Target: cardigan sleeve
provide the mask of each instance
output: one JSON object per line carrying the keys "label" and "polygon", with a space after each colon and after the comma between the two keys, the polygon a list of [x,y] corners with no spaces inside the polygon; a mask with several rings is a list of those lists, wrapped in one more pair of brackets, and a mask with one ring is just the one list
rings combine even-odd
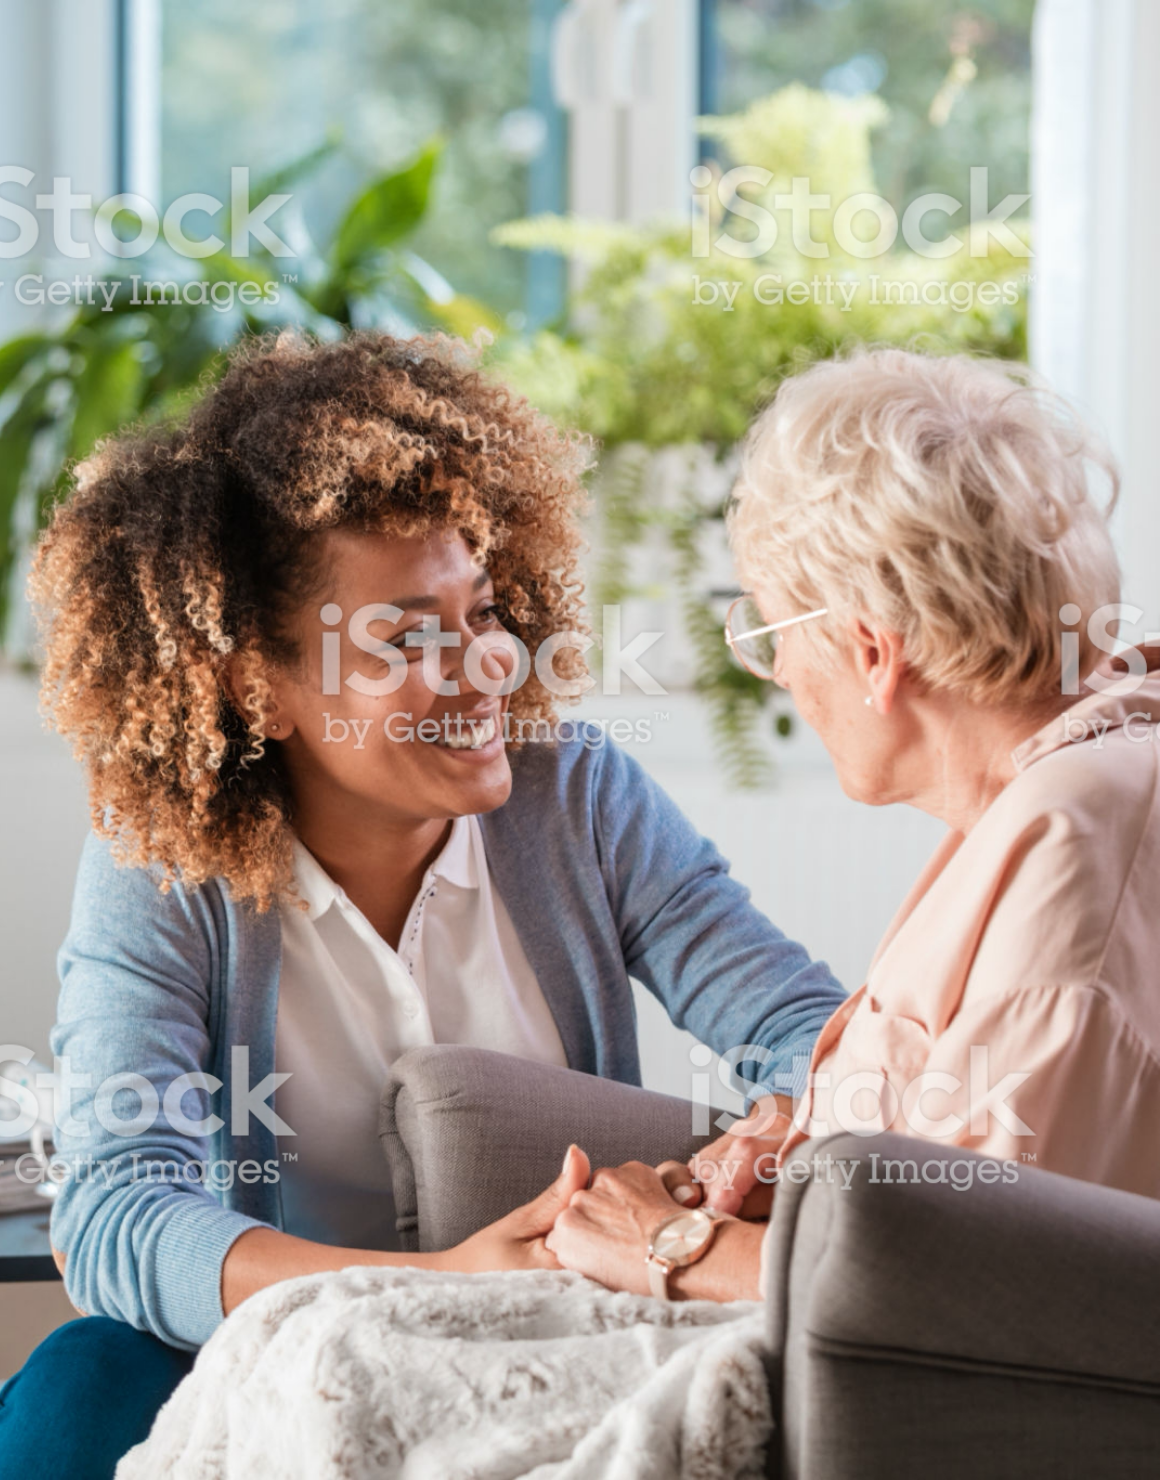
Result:
{"label": "cardigan sleeve", "polygon": [[728,864],[711,842],[701,836],[663,789],[625,752],[610,743],[601,746],[599,766],[593,768],[595,826],[602,865],[627,969],[661,1001],[673,1022],[734,1062],[738,1076],[771,1093],[801,1093],[814,1040],[847,995],[824,962],[813,960],[804,947],[787,937],[751,903],[748,890],[729,875]]}
{"label": "cardigan sleeve", "polygon": [[59,1076],[72,1086],[57,1102],[56,1159],[67,1172],[54,1205],[51,1224],[53,1246],[65,1255],[65,1287],[72,1303],[89,1314],[104,1314],[151,1332],[171,1345],[190,1350],[204,1343],[222,1319],[221,1268],[232,1242],[260,1220],[222,1206],[210,1189],[228,1173],[210,1159],[216,1122],[210,1111],[210,986],[216,946],[207,911],[177,884],[163,895],[154,870],[116,867],[108,843],[90,836],[82,856],[69,931],[59,956],[61,993],[51,1041]]}

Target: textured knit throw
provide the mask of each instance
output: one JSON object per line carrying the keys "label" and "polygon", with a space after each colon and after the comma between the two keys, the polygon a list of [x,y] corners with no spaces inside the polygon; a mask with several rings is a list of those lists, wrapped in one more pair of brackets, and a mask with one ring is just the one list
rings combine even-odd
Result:
{"label": "textured knit throw", "polygon": [[575,1274],[539,1271],[472,1275],[364,1267],[287,1281],[250,1298],[218,1329],[157,1419],[149,1439],[128,1453],[117,1470],[117,1480],[381,1480],[516,1480],[745,1480],[762,1476],[771,1427],[768,1379],[762,1360],[764,1320],[759,1304],[672,1303],[612,1292]]}

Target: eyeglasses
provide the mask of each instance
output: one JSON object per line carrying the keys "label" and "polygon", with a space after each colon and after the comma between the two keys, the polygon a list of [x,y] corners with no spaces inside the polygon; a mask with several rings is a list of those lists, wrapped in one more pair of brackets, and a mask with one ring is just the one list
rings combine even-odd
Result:
{"label": "eyeglasses", "polygon": [[765,623],[756,601],[752,595],[743,595],[733,602],[727,614],[725,625],[725,641],[739,662],[750,672],[762,679],[773,680],[776,659],[778,634],[785,629],[827,614],[828,609],[823,608],[770,624]]}

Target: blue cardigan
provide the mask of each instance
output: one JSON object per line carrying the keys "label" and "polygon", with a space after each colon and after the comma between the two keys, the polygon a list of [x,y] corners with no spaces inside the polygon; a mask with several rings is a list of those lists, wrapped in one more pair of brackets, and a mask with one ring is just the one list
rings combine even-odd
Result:
{"label": "blue cardigan", "polygon": [[[203,1344],[221,1320],[220,1269],[231,1244],[251,1226],[281,1226],[273,1092],[274,1052],[281,946],[279,914],[234,901],[223,882],[159,892],[156,870],[116,866],[108,843],[92,836],[82,855],[69,932],[58,959],[62,985],[52,1047],[87,1084],[71,1093],[72,1120],[57,1130],[58,1149],[72,1168],[53,1209],[52,1242],[67,1254],[66,1288],[78,1308],[124,1320],[184,1349]],[[528,746],[513,756],[513,791],[507,804],[481,819],[489,867],[554,1016],[572,1068],[639,1084],[639,1060],[630,975],[654,992],[675,1022],[719,1051],[750,1043],[766,1051],[749,1075],[782,1090],[844,993],[823,963],[813,962],[756,910],[719,855],[637,763],[609,742],[591,749],[578,742]]]}

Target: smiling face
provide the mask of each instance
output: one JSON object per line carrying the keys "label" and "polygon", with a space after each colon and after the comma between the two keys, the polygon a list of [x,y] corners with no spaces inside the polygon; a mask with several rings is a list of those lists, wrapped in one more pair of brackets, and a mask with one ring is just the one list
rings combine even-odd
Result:
{"label": "smiling face", "polygon": [[[468,545],[458,534],[411,539],[376,533],[333,530],[321,536],[320,580],[290,625],[300,661],[270,675],[275,704],[267,729],[279,745],[297,810],[315,815],[329,808],[365,808],[389,827],[486,812],[506,802],[512,784],[503,731],[508,697],[484,694],[464,673],[465,652],[475,638],[502,645],[503,634],[491,579],[473,563]],[[390,643],[403,656],[392,659],[401,682],[389,693],[378,692],[392,676],[391,657],[364,652],[351,634],[351,618],[362,608],[383,605],[400,608],[398,618],[365,620],[366,637]],[[436,618],[442,635],[458,634],[459,646],[409,646],[407,636],[431,632]],[[511,666],[493,651],[483,653],[481,672],[498,681]],[[332,662],[324,673],[324,633],[338,640],[337,694]]]}

